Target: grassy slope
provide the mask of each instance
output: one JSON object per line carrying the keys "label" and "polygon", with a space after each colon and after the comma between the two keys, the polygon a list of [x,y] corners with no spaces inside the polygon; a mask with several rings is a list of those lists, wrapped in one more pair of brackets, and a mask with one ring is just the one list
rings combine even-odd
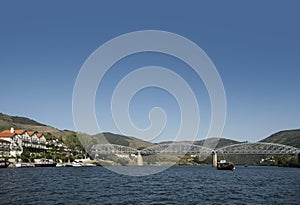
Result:
{"label": "grassy slope", "polygon": [[100,135],[90,136],[85,134],[81,135],[73,131],[67,130],[60,130],[50,126],[44,125],[28,118],[15,116],[11,116],[0,113],[0,131],[14,127],[14,129],[24,129],[28,131],[37,131],[43,133],[48,139],[53,138],[62,139],[68,146],[72,148],[76,146],[80,143],[76,138],[76,134],[80,140],[88,143],[89,144],[95,144],[100,143],[98,144],[106,143],[106,140],[110,143],[137,148],[150,146],[154,144],[133,137],[129,137],[110,133],[103,133],[106,139],[105,141]]}
{"label": "grassy slope", "polygon": [[281,131],[274,134],[262,140],[261,141],[261,142],[276,143],[292,146],[299,148],[300,148],[300,129],[295,129],[297,130],[291,130]]}

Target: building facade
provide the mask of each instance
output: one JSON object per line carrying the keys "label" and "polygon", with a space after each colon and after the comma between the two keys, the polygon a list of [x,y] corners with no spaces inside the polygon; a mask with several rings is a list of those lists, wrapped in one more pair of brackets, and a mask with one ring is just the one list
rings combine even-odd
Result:
{"label": "building facade", "polygon": [[41,150],[42,149],[47,149],[46,146],[46,140],[45,136],[41,133],[35,132],[28,132],[25,130],[15,130],[12,128],[9,130],[5,130],[1,132],[0,133],[0,155],[1,157],[6,156],[10,156],[14,157],[19,156],[23,153],[23,149],[26,148],[37,149]]}

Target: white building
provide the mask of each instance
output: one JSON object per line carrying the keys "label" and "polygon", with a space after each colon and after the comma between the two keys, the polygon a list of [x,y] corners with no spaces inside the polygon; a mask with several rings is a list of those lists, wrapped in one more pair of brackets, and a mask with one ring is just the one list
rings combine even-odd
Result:
{"label": "white building", "polygon": [[[1,132],[0,133],[0,141],[1,139],[0,146],[0,156],[2,153],[3,157],[5,154],[8,155],[13,156],[13,157],[21,155],[24,147],[28,148],[41,149],[46,149],[46,140],[45,136],[41,133],[35,132],[28,132],[25,130],[15,130],[12,128],[9,130],[5,130]],[[7,150],[8,148],[9,146],[9,150]]]}
{"label": "white building", "polygon": [[4,130],[4,131],[0,133],[0,139],[4,140],[10,143],[9,150],[9,155],[14,157],[17,156],[21,155],[23,151],[22,142],[21,136],[16,133],[15,133],[13,129],[9,130]]}

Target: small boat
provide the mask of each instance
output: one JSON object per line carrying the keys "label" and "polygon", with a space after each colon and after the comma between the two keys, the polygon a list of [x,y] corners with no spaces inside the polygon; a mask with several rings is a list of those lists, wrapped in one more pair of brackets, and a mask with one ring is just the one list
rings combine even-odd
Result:
{"label": "small boat", "polygon": [[217,169],[220,170],[234,170],[235,168],[234,164],[229,162],[226,162],[226,160],[220,160],[217,164]]}
{"label": "small boat", "polygon": [[72,164],[73,167],[82,167],[82,163],[81,163],[77,161],[73,161]]}
{"label": "small boat", "polygon": [[0,162],[0,168],[7,168],[8,167],[10,163],[8,161],[1,159]]}
{"label": "small boat", "polygon": [[34,167],[34,165],[30,163],[16,163],[15,166],[17,168],[27,168]]}
{"label": "small boat", "polygon": [[89,163],[86,163],[82,164],[82,166],[87,167],[94,167],[98,165],[90,163]]}
{"label": "small boat", "polygon": [[64,166],[68,167],[82,167],[82,163],[81,163],[77,161],[73,161],[72,163],[69,163]]}
{"label": "small boat", "polygon": [[38,161],[40,162],[34,163],[35,168],[36,167],[56,167],[56,165],[57,163],[52,160],[44,159],[42,160]]}
{"label": "small boat", "polygon": [[56,167],[63,167],[63,164],[56,164]]}

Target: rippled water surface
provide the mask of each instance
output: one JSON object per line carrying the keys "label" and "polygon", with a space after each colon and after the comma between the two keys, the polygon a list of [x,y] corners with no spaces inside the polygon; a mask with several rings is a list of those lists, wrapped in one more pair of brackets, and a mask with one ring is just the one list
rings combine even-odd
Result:
{"label": "rippled water surface", "polygon": [[[208,167],[176,166],[158,174],[140,177],[136,177],[120,175],[110,171],[102,167],[85,167],[71,168],[67,167],[53,168],[30,168],[8,169],[0,169],[1,184],[0,189],[0,204],[237,204],[300,204],[300,169],[296,168],[262,167],[238,167],[233,171],[223,171]],[[131,167],[127,169],[146,169],[142,167]]]}

